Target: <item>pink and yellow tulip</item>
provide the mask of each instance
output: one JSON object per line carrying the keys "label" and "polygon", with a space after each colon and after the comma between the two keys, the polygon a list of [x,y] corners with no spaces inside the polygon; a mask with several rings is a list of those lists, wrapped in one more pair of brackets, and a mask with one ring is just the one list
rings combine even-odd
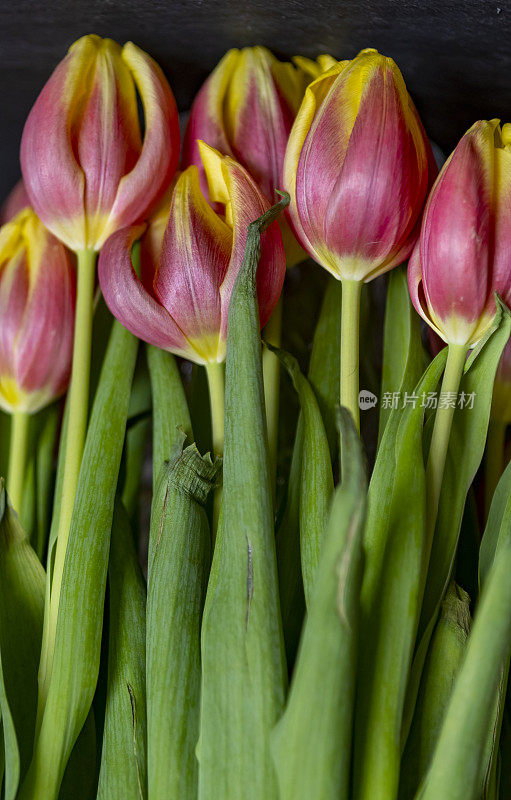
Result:
{"label": "pink and yellow tulip", "polygon": [[[65,59],[58,65],[41,92],[27,119],[21,143],[21,165],[27,191],[35,211],[50,231],[73,250],[99,250],[108,237],[116,230],[144,219],[169,186],[178,162],[180,137],[177,110],[172,92],[160,68],[147,54],[130,42],[121,47],[111,40],[88,34],[74,43]],[[137,91],[144,111],[144,133],[142,137],[137,105]]]}
{"label": "pink and yellow tulip", "polygon": [[67,388],[71,367],[75,301],[75,270],[69,253],[59,241],[46,230],[31,208],[22,211],[0,229],[0,407],[10,413],[34,413],[61,395]]}
{"label": "pink and yellow tulip", "polygon": [[[143,226],[130,227],[119,231],[108,240],[100,255],[99,276],[104,297],[112,313],[134,334],[145,341],[201,364],[220,363],[225,359],[228,308],[232,289],[243,260],[248,225],[268,209],[269,204],[247,171],[233,159],[200,142],[201,159],[208,184],[206,197],[201,188],[198,167],[190,166],[177,178],[169,209],[161,210],[145,232]],[[262,236],[262,252],[257,279],[261,326],[267,321],[280,296],[285,272],[285,257],[279,227],[273,224]],[[131,259],[132,244],[141,237],[141,277],[136,276]],[[162,238],[162,213],[168,218]],[[213,204],[223,210],[213,211]],[[156,257],[160,239],[162,247]]]}
{"label": "pink and yellow tulip", "polygon": [[420,236],[409,264],[409,283],[412,300],[417,311],[442,339],[450,344],[473,346],[491,326],[496,312],[494,293],[498,292],[508,303],[511,295],[511,125],[500,126],[498,120],[476,122],[462,138],[443,168],[432,190],[426,206]]}
{"label": "pink and yellow tulip", "polygon": [[298,240],[311,257],[340,280],[367,281],[407,259],[415,241],[418,221],[436,168],[427,137],[399,70],[393,60],[380,55],[376,50],[364,50],[352,61],[336,62],[308,86],[289,139],[284,164],[284,187],[290,194],[289,216]]}
{"label": "pink and yellow tulip", "polygon": [[[203,141],[226,155],[230,155],[246,168],[270,202],[274,202],[276,189],[282,188],[282,170],[287,141],[311,72],[318,63],[307,60],[308,72],[288,62],[281,62],[266,48],[258,46],[229,50],[203,85],[193,102],[184,140],[182,166],[197,165],[201,178],[201,186],[205,189],[206,179],[200,153],[199,140]],[[289,267],[306,257],[283,219],[283,235]]]}

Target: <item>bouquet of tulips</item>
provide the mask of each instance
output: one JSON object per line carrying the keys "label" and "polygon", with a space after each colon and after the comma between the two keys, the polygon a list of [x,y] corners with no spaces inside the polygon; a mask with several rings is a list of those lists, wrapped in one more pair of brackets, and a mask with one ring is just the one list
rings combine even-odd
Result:
{"label": "bouquet of tulips", "polygon": [[0,233],[0,472],[0,645],[1,774],[4,800],[495,800],[511,797],[511,709],[506,694],[511,652],[511,469],[505,431],[511,417],[511,127],[496,120],[475,122],[439,171],[428,139],[396,63],[369,48],[348,62],[325,55],[282,63],[262,46],[229,51],[201,87],[191,108],[181,149],[178,111],[160,67],[139,47],[89,35],[75,42],[42,89],[26,121],[21,143],[21,181],[3,206]]}

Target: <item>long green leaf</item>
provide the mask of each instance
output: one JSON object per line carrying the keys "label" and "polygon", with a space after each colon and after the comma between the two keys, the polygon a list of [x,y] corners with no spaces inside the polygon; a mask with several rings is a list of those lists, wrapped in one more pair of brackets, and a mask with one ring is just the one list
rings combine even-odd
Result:
{"label": "long green leaf", "polygon": [[115,493],[124,438],[131,384],[138,344],[136,339],[115,321],[112,331],[94,403],[84,451],[65,562],[59,609],[53,666],[45,709],[32,763],[22,790],[21,798],[56,800],[67,760],[90,709],[98,675],[106,578]]}
{"label": "long green leaf", "polygon": [[45,559],[48,542],[50,526],[50,514],[55,474],[54,465],[54,459],[55,449],[58,433],[60,410],[60,404],[56,403],[45,410],[37,442],[36,467],[36,526],[34,534],[34,547],[41,561]]}
{"label": "long green leaf", "polygon": [[499,327],[489,338],[475,360],[467,362],[470,367],[461,380],[460,391],[467,398],[474,394],[473,409],[469,404],[456,410],[454,417],[444,474],[438,514],[431,554],[418,635],[418,642],[408,689],[403,729],[403,742],[406,738],[414,707],[423,665],[442,599],[451,576],[467,494],[482,459],[487,433],[495,373],[503,349],[509,338],[511,330],[511,314],[503,307]]}
{"label": "long green leaf", "polygon": [[200,682],[200,626],[210,560],[210,533],[204,505],[215,480],[219,462],[212,463],[209,454],[202,459],[194,444],[182,450],[183,442],[177,443],[170,461],[163,466],[152,506],[147,608],[147,701],[148,723],[148,799],[175,798],[182,800],[195,800],[198,788],[198,767],[195,752],[199,731]]}
{"label": "long green leaf", "polygon": [[[369,489],[369,506],[365,539],[366,560],[361,600],[361,650],[355,726],[354,796],[359,800],[392,799],[398,794],[401,722],[403,705],[420,609],[420,577],[422,573],[425,542],[425,475],[422,443],[424,410],[419,399],[416,404],[393,410],[385,428]],[[441,353],[429,367],[414,393],[419,397],[433,390],[437,384],[445,364],[445,354]]]}
{"label": "long green leaf", "polygon": [[433,636],[423,672],[414,718],[401,766],[400,796],[401,800],[411,800],[425,774],[435,748],[443,719],[452,693],[452,689],[466,650],[466,644],[471,624],[470,609],[470,597],[461,588],[452,583],[443,602],[441,612]]}
{"label": "long green leaf", "polygon": [[317,400],[309,382],[302,373],[296,359],[285,351],[270,347],[275,352],[288,372],[299,396],[302,414],[300,433],[302,442],[299,517],[301,566],[306,603],[309,606],[319,560],[321,545],[334,486],[329,446]]}
{"label": "long green leaf", "polygon": [[473,628],[468,640],[466,655],[456,681],[428,773],[416,796],[417,800],[476,800],[480,795],[480,772],[487,742],[486,733],[489,729],[494,711],[494,701],[501,678],[502,666],[509,658],[511,650],[511,537],[509,535],[496,554],[493,565],[488,575],[475,616]]}
{"label": "long green leaf", "polygon": [[344,800],[348,799],[351,761],[352,720],[355,685],[359,606],[363,553],[362,544],[366,502],[366,481],[360,441],[349,413],[341,408],[342,483],[335,492],[318,568],[286,709],[273,734],[273,750],[276,766],[281,800]]}
{"label": "long green leaf", "polygon": [[412,393],[422,374],[424,367],[424,353],[421,340],[420,320],[411,303],[408,285],[406,268],[399,267],[391,271],[389,277],[385,310],[383,360],[380,405],[379,432],[378,438],[380,442],[390,413],[392,403],[384,402],[384,398],[398,392],[403,399],[405,392]]}
{"label": "long green leaf", "polygon": [[139,566],[126,511],[121,502],[117,502],[113,522],[108,573],[110,610],[108,661],[108,679],[101,763],[97,799],[102,800],[143,800],[146,796],[146,698],[145,675],[145,630],[146,586]]}
{"label": "long green leaf", "polygon": [[336,411],[339,401],[340,367],[341,296],[342,290],[341,282],[330,277],[328,281],[314,337],[309,367],[308,377],[314,389],[322,416],[332,457],[334,461],[338,444],[338,438],[336,420]]}
{"label": "long green leaf", "polygon": [[260,250],[259,233],[282,211],[282,201],[249,228],[244,260],[232,293],[228,320],[227,343],[223,507],[208,587],[202,627],[202,696],[199,752],[199,800],[274,800],[277,796],[276,778],[270,752],[270,733],[283,708],[285,689],[285,666],[278,592],[272,505],[262,379],[261,348],[255,279]]}
{"label": "long green leaf", "polygon": [[23,778],[31,759],[37,706],[37,675],[42,632],[45,578],[43,569],[15,513],[7,500],[3,479],[0,479],[0,622],[0,653],[1,665],[0,708],[2,715],[5,746],[5,783],[6,799],[13,799],[16,795],[19,780]]}
{"label": "long green leaf", "polygon": [[151,345],[147,345],[147,358],[150,376],[153,401],[153,491],[155,491],[163,463],[170,458],[175,443],[182,440],[178,429],[182,428],[187,435],[192,439],[192,429],[187,402],[177,364],[173,355]]}
{"label": "long green leaf", "polygon": [[145,355],[145,351],[141,348],[137,362],[133,382],[129,410],[129,418],[131,423],[128,428],[126,436],[125,455],[125,471],[122,489],[122,500],[134,531],[138,533],[138,512],[141,492],[140,487],[146,450],[146,444],[150,426],[151,390]]}
{"label": "long green leaf", "polygon": [[[305,607],[299,540],[300,501],[302,466],[303,422],[299,417],[296,433],[289,476],[286,505],[276,538],[280,600],[288,666],[292,667],[295,659]],[[335,410],[338,405],[340,362],[341,282],[329,277],[314,337],[308,376],[316,395],[326,432],[332,460],[337,453],[337,439],[335,417]]]}

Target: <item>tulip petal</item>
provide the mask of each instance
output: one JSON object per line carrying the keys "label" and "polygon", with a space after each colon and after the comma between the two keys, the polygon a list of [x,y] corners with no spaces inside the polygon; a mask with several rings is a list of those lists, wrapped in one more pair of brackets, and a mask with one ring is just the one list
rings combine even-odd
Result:
{"label": "tulip petal", "polygon": [[174,190],[170,213],[154,283],[155,295],[192,343],[194,347],[207,360],[215,360],[218,348],[218,339],[220,328],[221,306],[220,289],[229,264],[232,242],[232,230],[210,207],[201,192],[198,168],[191,166],[179,176]]}
{"label": "tulip petal", "polygon": [[[300,243],[311,256],[328,269],[328,257],[322,251],[322,237],[318,240],[317,233],[312,223],[308,204],[303,201],[306,185],[306,176],[308,153],[312,142],[311,129],[317,127],[318,110],[333,89],[334,84],[346,66],[347,62],[339,62],[308,86],[303,100],[289,137],[283,167],[283,179],[284,187],[289,194],[291,199],[287,214],[293,229]],[[307,179],[307,187],[322,182],[327,174],[332,176],[332,166],[326,155],[325,160],[328,164],[328,172],[316,172]],[[325,147],[335,150],[336,139],[341,135],[334,130],[332,142],[330,135],[333,131],[326,131]],[[324,165],[320,167],[321,154],[318,147],[318,168],[324,170]],[[334,177],[326,180],[333,184]]]}
{"label": "tulip petal", "polygon": [[2,225],[9,221],[24,209],[30,206],[30,200],[27,193],[24,182],[21,178],[16,184],[9,194],[0,211],[0,225]]}
{"label": "tulip petal", "polygon": [[97,249],[98,243],[104,240],[104,229],[113,206],[122,177],[133,169],[141,150],[141,140],[135,89],[130,72],[121,56],[121,47],[111,40],[93,37],[96,47],[93,72],[87,94],[75,111],[76,116],[71,125],[72,146],[85,177],[85,194],[84,203],[87,225],[87,247]]}
{"label": "tulip petal", "polygon": [[94,37],[86,36],[77,41],[63,60],[56,68],[43,88],[29,114],[22,135],[20,154],[22,172],[25,184],[32,206],[47,228],[71,248],[85,248],[87,241],[83,211],[85,184],[84,175],[77,162],[71,144],[70,117],[86,92],[94,59],[95,48]]}
{"label": "tulip petal", "polygon": [[165,309],[148,293],[135,273],[131,259],[131,250],[134,242],[140,237],[144,230],[144,226],[135,226],[118,230],[108,239],[101,251],[98,266],[98,271],[101,288],[106,302],[112,313],[128,330],[144,341],[166,350],[189,357],[189,353],[193,352],[185,335]]}
{"label": "tulip petal", "polygon": [[410,257],[408,267],[408,282],[411,300],[416,311],[435,332],[442,338],[444,338],[442,332],[434,323],[429,313],[422,283],[422,270],[420,260],[420,243],[417,242]]}
{"label": "tulip petal", "polygon": [[239,59],[240,51],[236,49],[231,49],[226,53],[200,89],[195,98],[190,112],[183,143],[182,163],[185,168],[192,164],[198,167],[201,177],[201,186],[205,195],[207,191],[207,183],[200,154],[198,139],[203,140],[208,144],[226,155],[232,155],[227,135],[224,126],[224,103],[228,88]]}
{"label": "tulip petal", "polygon": [[[451,342],[466,343],[475,330],[492,293],[489,261],[491,254],[488,245],[491,231],[490,206],[494,178],[493,157],[495,124],[480,121],[474,125],[462,139],[444,166],[430,196],[425,212],[421,236],[421,256],[424,292],[430,312]],[[475,264],[478,268],[466,268]],[[451,217],[455,213],[454,224]]]}
{"label": "tulip petal", "polygon": [[145,218],[156,205],[170,184],[178,163],[180,144],[179,122],[175,100],[169,85],[160,68],[152,58],[129,41],[123,48],[122,57],[131,72],[136,84],[143,106],[145,121],[145,133],[140,155],[133,169],[121,179],[108,224],[101,241],[97,243],[99,248],[111,232],[122,226],[130,225]]}
{"label": "tulip petal", "polygon": [[43,386],[48,387],[49,397],[58,397],[66,388],[69,380],[72,357],[74,326],[75,271],[68,254],[60,242],[52,236],[48,236],[35,281],[31,285],[23,321],[23,327],[16,343],[16,374],[19,385],[27,392],[34,392]]}
{"label": "tulip petal", "polygon": [[493,287],[510,307],[511,305],[511,143],[504,147],[495,148],[494,177],[494,204],[493,208],[494,222],[494,240]]}
{"label": "tulip petal", "polygon": [[408,107],[408,96],[400,73],[391,67],[389,58],[366,83],[346,154],[326,210],[324,225],[324,239],[343,267],[343,275],[352,279],[362,279],[375,268],[388,262],[396,251],[396,246],[405,241],[415,224],[425,196],[428,176],[426,151],[421,131],[416,130],[415,119]]}
{"label": "tulip petal", "polygon": [[[268,200],[273,201],[275,189],[279,187],[286,144],[294,121],[295,111],[284,95],[274,76],[275,65],[279,63],[267,49],[261,46],[240,50],[237,67],[232,76],[224,111],[227,133],[233,155],[250,173]],[[207,141],[218,149],[217,144]]]}
{"label": "tulip petal", "polygon": [[[230,263],[220,290],[222,305],[222,319],[221,328],[223,336],[226,337],[228,312],[231,294],[237,276],[242,264],[245,250],[248,225],[259,217],[269,208],[269,204],[253,180],[243,167],[231,158],[223,158],[222,163],[222,171],[233,214],[233,239]],[[280,229],[277,223],[273,223],[261,236],[261,254],[256,278],[260,321],[261,327],[264,327],[277,303],[282,291],[286,268],[285,254]]]}

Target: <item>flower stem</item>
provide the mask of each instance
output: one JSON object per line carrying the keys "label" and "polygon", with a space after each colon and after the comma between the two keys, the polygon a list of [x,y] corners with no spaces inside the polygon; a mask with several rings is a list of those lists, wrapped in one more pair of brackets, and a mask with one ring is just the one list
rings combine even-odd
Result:
{"label": "flower stem", "polygon": [[8,477],[8,492],[11,503],[16,512],[20,515],[22,503],[27,449],[28,430],[29,422],[29,415],[24,412],[14,412],[11,417],[10,449],[9,454]]}
{"label": "flower stem", "polygon": [[360,430],[358,395],[359,395],[359,336],[360,302],[362,282],[350,280],[342,280],[341,338],[340,355],[340,403],[350,411],[358,431]]}
{"label": "flower stem", "polygon": [[504,456],[506,429],[506,423],[500,420],[490,419],[488,431],[485,470],[485,509],[487,518],[494,493],[503,471],[504,467]]}
{"label": "flower stem", "polygon": [[66,552],[87,427],[92,329],[93,305],[95,278],[96,253],[91,250],[77,252],[77,290],[72,369],[69,391],[69,412],[60,511],[53,572],[48,626],[45,626],[47,635],[43,639],[41,662],[43,680],[40,673],[40,703],[44,704],[49,683],[57,623],[60,593]]}
{"label": "flower stem", "polygon": [[[280,381],[280,362],[277,356],[267,348],[263,350],[263,374],[269,453],[273,492],[275,488],[277,466],[278,436]],[[270,344],[280,348],[281,340],[283,302],[281,297],[278,302],[269,321],[263,330],[263,338]]]}
{"label": "flower stem", "polygon": [[[436,412],[426,472],[426,501],[427,517],[426,556],[426,569],[428,564],[438,511],[439,501],[455,406],[447,402],[443,406],[440,402]],[[467,345],[449,344],[446,365],[442,382],[440,398],[450,396],[457,395],[463,371],[468,349]]]}
{"label": "flower stem", "polygon": [[[212,428],[212,444],[214,455],[223,456],[224,440],[224,422],[225,400],[225,368],[223,363],[210,362],[206,366],[206,370],[210,399],[211,420]],[[220,486],[215,489],[213,499],[213,515],[212,534],[215,538],[219,519],[222,495],[222,488]]]}

